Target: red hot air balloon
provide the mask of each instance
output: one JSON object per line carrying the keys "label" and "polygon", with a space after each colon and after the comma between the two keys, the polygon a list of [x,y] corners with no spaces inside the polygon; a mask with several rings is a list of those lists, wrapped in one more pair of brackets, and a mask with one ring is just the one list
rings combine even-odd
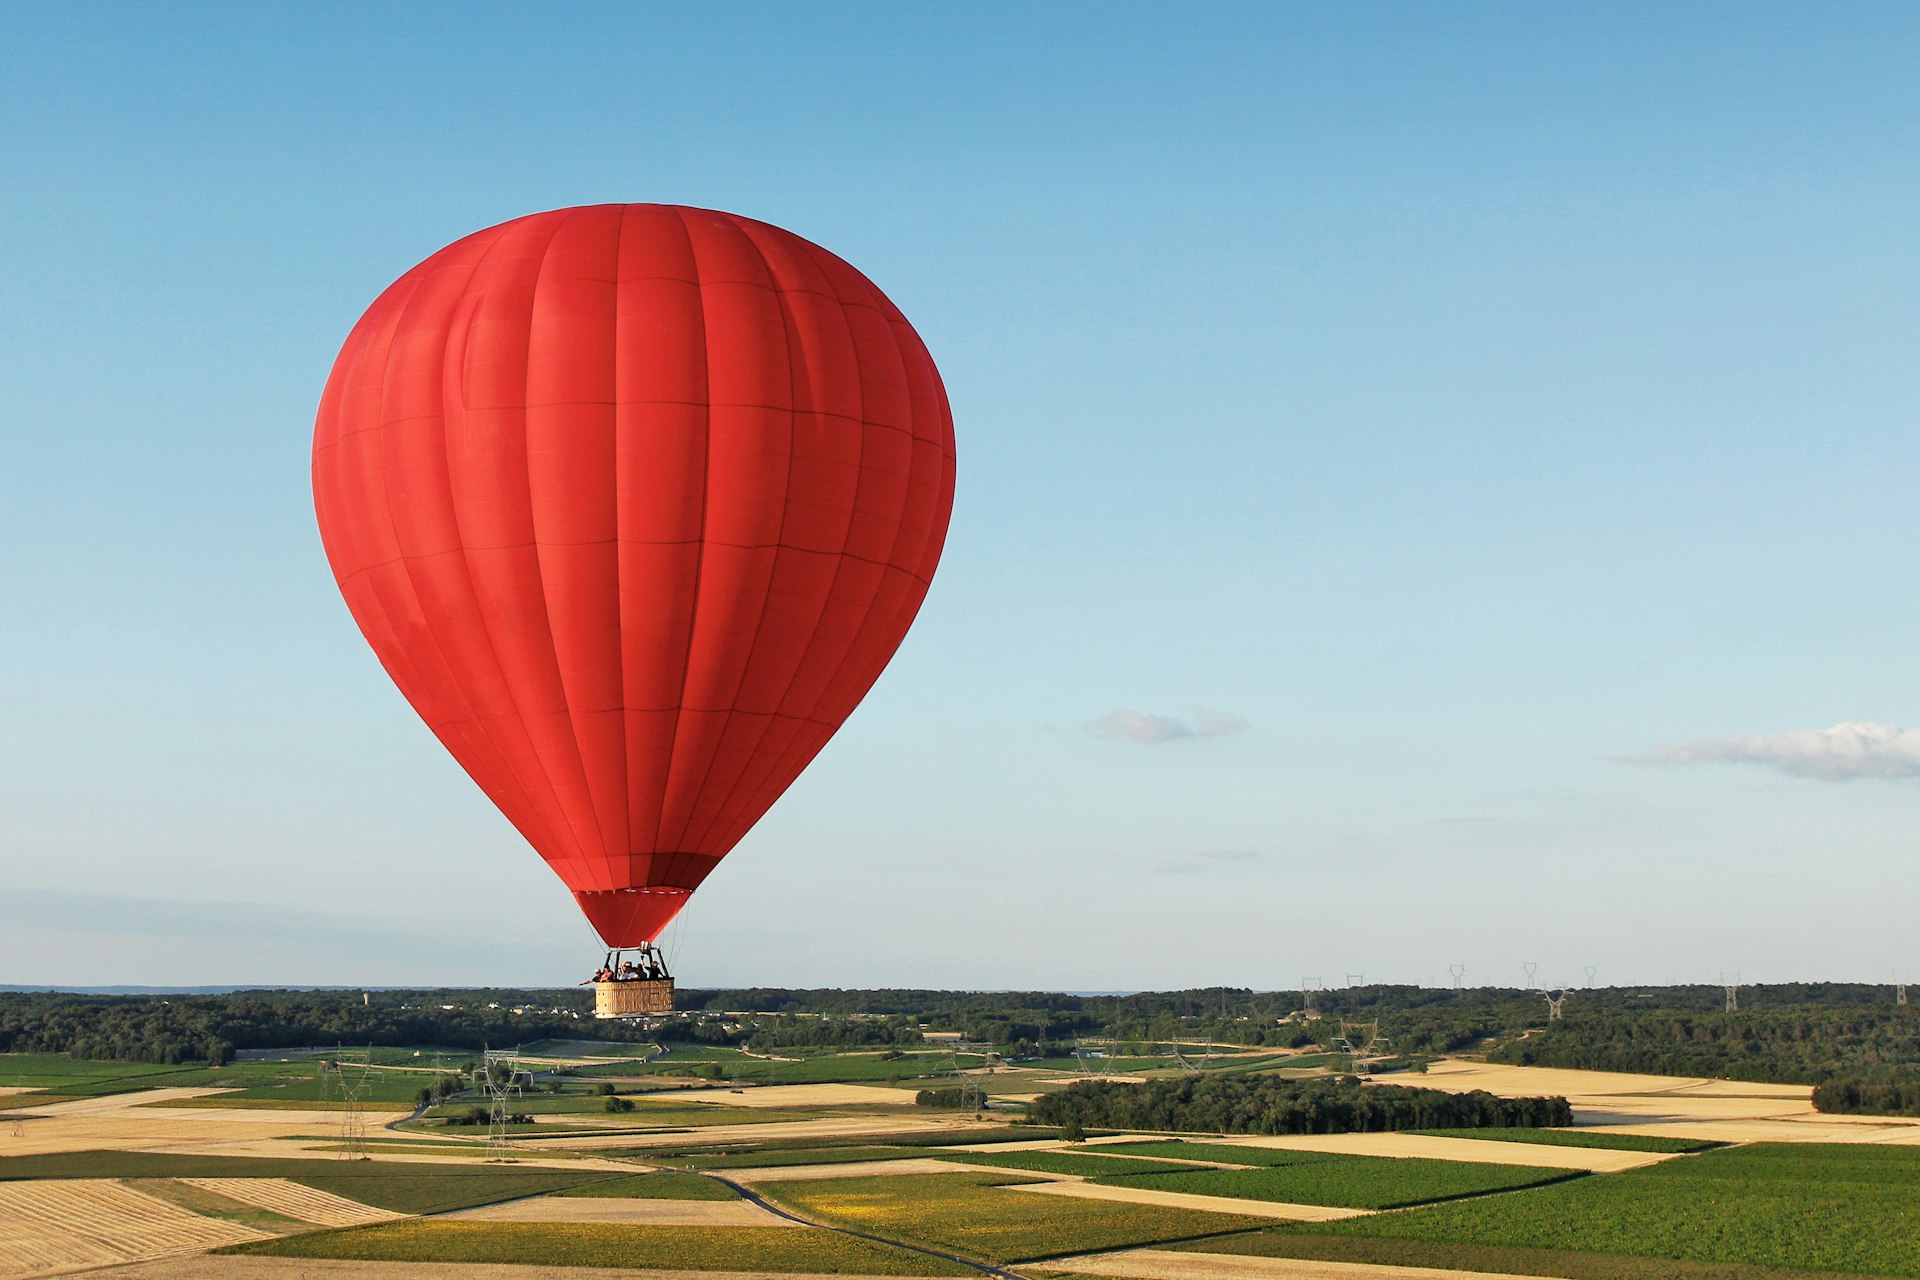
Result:
{"label": "red hot air balloon", "polygon": [[728,213],[666,205],[600,205],[528,215],[458,240],[407,272],[374,302],[345,341],[319,405],[313,455],[314,500],[326,555],[353,616],[395,684],[452,755],[561,878],[608,947],[649,947],[702,881],[813,759],[877,679],[915,618],[942,550],[954,489],[952,417],[938,373],[919,336],[881,291],[842,259],[780,228]]}

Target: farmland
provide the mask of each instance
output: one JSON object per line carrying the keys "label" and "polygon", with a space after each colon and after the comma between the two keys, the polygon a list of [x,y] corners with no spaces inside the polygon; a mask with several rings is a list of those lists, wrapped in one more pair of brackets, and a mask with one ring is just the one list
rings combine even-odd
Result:
{"label": "farmland", "polygon": [[1126,1177],[1126,1186],[1193,1194],[1339,1207],[1388,1209],[1544,1184],[1576,1175],[1558,1171],[1487,1164],[1461,1164],[1436,1160],[1296,1153],[1294,1161],[1248,1170],[1193,1170]]}
{"label": "farmland", "polygon": [[963,1276],[975,1273],[969,1268],[833,1232],[747,1227],[633,1226],[534,1223],[414,1221],[339,1232],[299,1236],[241,1248],[244,1253],[270,1256],[345,1260],[515,1264],[543,1266],[634,1267],[716,1272],[754,1271],[902,1276]]}
{"label": "farmland", "polygon": [[[1041,1274],[1035,1260],[1062,1259],[1085,1274],[1186,1275],[1222,1253],[1615,1280],[1788,1280],[1822,1270],[1920,1276],[1897,1229],[1875,1225],[1815,1240],[1819,1222],[1902,1223],[1901,1189],[1920,1178],[1920,1124],[1816,1113],[1807,1086],[1540,1068],[1440,1056],[1372,1085],[1338,1078],[1348,1060],[1314,1045],[1109,1041],[1098,1054],[1020,1052],[1019,1041],[927,1045],[895,1015],[862,1021],[841,1010],[830,1017],[742,1013],[670,1020],[727,1042],[550,1034],[530,1046],[505,1107],[518,1116],[497,1163],[469,1050],[414,1038],[369,1048],[261,1047],[223,1064],[80,1060],[52,1052],[0,1055],[0,1187],[38,1227],[0,1239],[0,1274],[29,1273],[75,1259],[188,1257],[213,1245],[316,1260],[633,1264],[658,1269],[728,1265],[775,1273],[954,1274],[953,1265],[887,1242]],[[87,1235],[84,1206],[111,1200],[148,1225],[116,1242]],[[1035,1117],[1093,1094],[1116,1099],[1112,1113],[1087,1111],[1074,1138]],[[340,1062],[361,1096],[349,1113],[327,1062]],[[960,1107],[915,1105],[920,1090],[941,1091]],[[772,1215],[755,1196],[815,1225]],[[1196,1260],[1169,1271],[1165,1249]]]}
{"label": "farmland", "polygon": [[1411,1131],[1421,1136],[1468,1138],[1482,1140],[1674,1154],[1691,1153],[1709,1149],[1718,1144],[1706,1139],[1668,1138],[1645,1134],[1612,1133],[1589,1130],[1517,1128],[1437,1129]]}
{"label": "farmland", "polygon": [[1023,1180],[1016,1173],[915,1175],[780,1184],[776,1199],[809,1218],[998,1262],[1160,1242],[1260,1225],[1259,1219],[1223,1214],[1196,1213],[1153,1206],[1026,1196],[1009,1189]]}
{"label": "farmland", "polygon": [[1764,1144],[1716,1151],[1639,1170],[1535,1191],[1314,1227],[1313,1234],[1463,1246],[1484,1245],[1772,1267],[1920,1276],[1920,1237],[1916,1237],[1913,1188],[1920,1183],[1920,1151],[1895,1147]]}

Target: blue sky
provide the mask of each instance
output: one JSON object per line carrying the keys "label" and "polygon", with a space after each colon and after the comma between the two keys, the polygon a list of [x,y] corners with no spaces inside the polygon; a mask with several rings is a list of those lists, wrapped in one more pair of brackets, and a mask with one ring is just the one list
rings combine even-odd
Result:
{"label": "blue sky", "polygon": [[948,554],[917,627],[867,704],[693,901],[675,944],[684,982],[1107,989],[1223,982],[1268,989],[1324,978],[1519,983],[1524,972],[1615,981],[1855,978],[1911,967],[1920,740],[1913,652],[1920,183],[1920,12],[1907,5],[1485,5],[122,5],[7,7],[0,20],[0,982],[542,982],[572,981],[594,948],[568,897],[388,686],[334,591],[313,526],[306,471],[315,398],[352,320],[395,275],[464,233],[533,210],[618,199],[719,206],[789,227],[861,266],[911,316],[942,367],[956,412],[961,474]]}

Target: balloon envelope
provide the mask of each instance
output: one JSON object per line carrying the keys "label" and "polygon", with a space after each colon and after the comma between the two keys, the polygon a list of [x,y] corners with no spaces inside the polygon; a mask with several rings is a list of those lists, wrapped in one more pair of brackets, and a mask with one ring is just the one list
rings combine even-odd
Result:
{"label": "balloon envelope", "polygon": [[872,685],[913,622],[941,553],[952,502],[955,451],[946,394],[924,344],[892,303],[857,270],[809,241],[750,218],[671,205],[602,205],[534,214],[465,237],[408,271],[375,301],[346,340],[320,402],[312,457],[316,510],[327,557],[353,616],[401,692],[467,772],[566,883],[608,946],[651,942],[704,878],[811,761]]}

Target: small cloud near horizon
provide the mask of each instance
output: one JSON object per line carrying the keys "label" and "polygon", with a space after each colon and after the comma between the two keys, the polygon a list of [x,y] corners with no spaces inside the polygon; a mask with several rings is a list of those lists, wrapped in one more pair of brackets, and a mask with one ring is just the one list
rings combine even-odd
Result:
{"label": "small cloud near horizon", "polygon": [[1674,765],[1706,763],[1759,764],[1793,776],[1841,783],[1864,778],[1920,778],[1920,730],[1873,722],[1843,722],[1829,728],[1703,738],[1661,747],[1646,755],[1628,758],[1631,763]]}
{"label": "small cloud near horizon", "polygon": [[1179,856],[1177,860],[1160,868],[1161,874],[1191,875],[1202,874],[1260,860],[1266,856],[1261,851],[1243,849],[1190,851]]}
{"label": "small cloud near horizon", "polygon": [[1097,738],[1114,741],[1126,741],[1144,745],[1156,745],[1189,739],[1231,736],[1247,731],[1251,726],[1244,718],[1232,713],[1195,707],[1191,718],[1184,719],[1132,709],[1116,709],[1084,725],[1087,732]]}

